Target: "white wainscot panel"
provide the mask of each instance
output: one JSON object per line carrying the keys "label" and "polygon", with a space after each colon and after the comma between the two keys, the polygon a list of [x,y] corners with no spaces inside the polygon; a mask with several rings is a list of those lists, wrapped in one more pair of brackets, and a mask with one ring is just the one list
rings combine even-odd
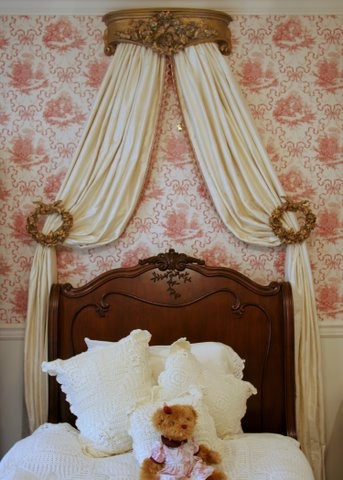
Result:
{"label": "white wainscot panel", "polygon": [[343,479],[343,458],[342,454],[343,436],[343,322],[322,322],[320,325],[320,331],[322,355],[323,367],[323,382],[325,407],[326,433],[326,480],[339,480]]}
{"label": "white wainscot panel", "polygon": [[0,330],[0,459],[13,444],[27,434],[27,427],[24,404],[23,381],[23,362],[24,340],[24,328],[22,327],[1,327]]}

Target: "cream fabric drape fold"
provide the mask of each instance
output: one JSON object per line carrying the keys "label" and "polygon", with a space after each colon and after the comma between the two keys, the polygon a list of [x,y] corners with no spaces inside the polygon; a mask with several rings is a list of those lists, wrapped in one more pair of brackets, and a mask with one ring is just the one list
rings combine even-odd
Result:
{"label": "cream fabric drape fold", "polygon": [[[163,86],[164,66],[164,59],[145,48],[127,44],[119,44],[103,81],[71,167],[57,196],[57,200],[62,200],[65,208],[73,214],[74,224],[65,245],[84,247],[104,245],[118,238],[124,230],[137,204],[144,182],[153,145]],[[33,430],[47,419],[47,379],[41,372],[41,363],[47,356],[47,323],[49,292],[52,284],[57,281],[56,254],[55,249],[38,245],[34,257],[30,276],[28,308],[25,341],[25,366],[24,375],[26,404],[30,429]],[[56,215],[48,218],[44,228],[45,233],[58,228],[60,224],[60,217]]]}
{"label": "cream fabric drape fold", "polygon": [[[275,246],[280,244],[279,238],[275,237],[268,223],[272,210],[281,204],[285,194],[267,155],[243,97],[227,62],[214,44],[204,44],[186,49],[174,56],[176,82],[186,127],[204,178],[216,208],[224,224],[239,238],[248,243],[264,246]],[[323,465],[322,450],[324,443],[323,400],[318,325],[317,321],[312,277],[306,244],[287,246],[285,272],[291,284],[294,296],[295,311],[297,416],[297,429],[301,444],[311,463],[317,480],[321,478]],[[295,215],[286,215],[287,228],[298,228]]]}

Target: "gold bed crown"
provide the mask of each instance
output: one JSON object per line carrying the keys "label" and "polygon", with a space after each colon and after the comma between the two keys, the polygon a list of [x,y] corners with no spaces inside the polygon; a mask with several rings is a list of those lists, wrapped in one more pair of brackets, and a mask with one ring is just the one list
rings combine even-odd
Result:
{"label": "gold bed crown", "polygon": [[103,20],[107,27],[104,34],[105,54],[109,56],[114,54],[117,43],[125,42],[148,47],[160,55],[172,55],[189,46],[207,42],[213,42],[217,43],[222,54],[227,55],[231,52],[231,35],[228,26],[232,19],[228,14],[217,11],[204,9],[170,8],[168,9],[143,9],[121,10],[110,12],[103,16]]}

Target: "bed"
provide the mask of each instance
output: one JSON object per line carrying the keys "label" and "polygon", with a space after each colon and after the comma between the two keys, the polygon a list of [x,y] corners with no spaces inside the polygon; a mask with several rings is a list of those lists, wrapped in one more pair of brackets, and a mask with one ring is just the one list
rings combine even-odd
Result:
{"label": "bed", "polygon": [[49,420],[29,436],[16,443],[4,457],[0,467],[0,479],[99,479],[138,480],[140,462],[147,456],[156,435],[150,423],[151,413],[162,403],[193,403],[199,414],[198,440],[220,451],[223,460],[221,465],[230,480],[294,479],[313,480],[313,475],[296,439],[295,416],[294,345],[292,292],[288,282],[273,282],[266,286],[260,285],[238,272],[226,267],[209,267],[202,260],[171,250],[140,260],[138,266],[109,270],[79,288],[68,284],[54,284],[50,293],[48,358],[41,368],[49,375]]}

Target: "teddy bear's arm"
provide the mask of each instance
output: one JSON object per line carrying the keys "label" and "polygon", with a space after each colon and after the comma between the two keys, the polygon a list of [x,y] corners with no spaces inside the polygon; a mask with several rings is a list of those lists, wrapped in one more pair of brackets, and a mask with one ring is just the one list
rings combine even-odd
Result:
{"label": "teddy bear's arm", "polygon": [[165,454],[162,443],[160,442],[156,442],[153,446],[151,450],[151,453],[150,458],[154,461],[159,464],[163,463],[165,460]]}
{"label": "teddy bear's arm", "polygon": [[206,446],[202,444],[201,444],[197,453],[195,454],[199,457],[207,464],[211,465],[214,464],[219,464],[221,461],[221,457],[219,453],[215,451],[210,449]]}
{"label": "teddy bear's arm", "polygon": [[146,458],[143,462],[141,466],[140,473],[140,480],[153,480],[159,478],[158,476],[157,476],[160,471],[161,470],[163,465],[156,462],[151,458]]}

